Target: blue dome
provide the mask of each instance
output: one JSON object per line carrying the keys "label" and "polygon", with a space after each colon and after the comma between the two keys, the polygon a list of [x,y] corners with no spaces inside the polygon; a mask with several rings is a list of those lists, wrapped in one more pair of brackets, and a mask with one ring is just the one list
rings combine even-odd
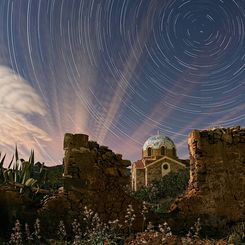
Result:
{"label": "blue dome", "polygon": [[147,139],[143,146],[143,151],[150,147],[153,149],[160,149],[161,146],[163,146],[168,149],[172,149],[176,147],[175,146],[172,140],[169,138],[163,135],[154,135],[156,136],[151,136],[151,137]]}

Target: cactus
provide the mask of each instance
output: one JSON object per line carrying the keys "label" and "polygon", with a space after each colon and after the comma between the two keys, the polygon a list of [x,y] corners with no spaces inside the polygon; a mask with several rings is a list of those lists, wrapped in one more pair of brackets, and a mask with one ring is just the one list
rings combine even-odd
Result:
{"label": "cactus", "polygon": [[4,155],[2,159],[1,158],[1,153],[0,156],[0,183],[3,184],[11,184],[15,186],[20,188],[20,192],[23,192],[25,186],[31,187],[35,187],[39,188],[39,185],[43,184],[45,181],[46,174],[45,173],[44,165],[43,163],[41,167],[36,178],[33,177],[34,173],[34,168],[35,164],[34,157],[34,151],[32,150],[28,161],[24,161],[24,160],[19,158],[19,155],[17,146],[16,145],[15,152],[7,168],[3,167],[6,156],[6,154]]}
{"label": "cactus", "polygon": [[3,165],[5,160],[6,154],[4,155],[2,159],[1,158],[1,151],[0,153],[0,184],[2,184],[4,180],[4,170]]}

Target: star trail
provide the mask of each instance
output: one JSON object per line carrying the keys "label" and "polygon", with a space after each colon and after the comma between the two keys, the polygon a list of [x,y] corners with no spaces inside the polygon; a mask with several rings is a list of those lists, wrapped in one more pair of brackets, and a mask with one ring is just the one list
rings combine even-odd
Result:
{"label": "star trail", "polygon": [[245,127],[245,0],[154,0],[150,1],[142,0],[0,0],[0,151],[11,154],[16,144],[25,156],[34,148],[38,161],[45,161],[48,165],[62,163],[63,152],[62,147],[63,137],[65,132],[89,134],[89,138],[107,146],[132,161],[140,158],[142,146],[147,138],[159,132],[171,138],[177,146],[177,154],[183,158],[188,158],[187,135],[193,129],[202,129],[220,126],[227,127],[239,125]]}

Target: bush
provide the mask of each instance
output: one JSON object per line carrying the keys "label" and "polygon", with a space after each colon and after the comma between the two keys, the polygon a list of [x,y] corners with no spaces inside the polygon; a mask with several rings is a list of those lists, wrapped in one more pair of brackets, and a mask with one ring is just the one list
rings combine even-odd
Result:
{"label": "bush", "polygon": [[187,189],[189,178],[189,171],[187,168],[186,170],[182,170],[178,172],[173,172],[168,174],[164,176],[159,180],[154,182],[150,185],[146,187],[142,187],[140,190],[133,193],[133,196],[143,201],[154,204],[161,203],[159,202],[163,199],[169,199],[167,200],[174,199],[180,195]]}

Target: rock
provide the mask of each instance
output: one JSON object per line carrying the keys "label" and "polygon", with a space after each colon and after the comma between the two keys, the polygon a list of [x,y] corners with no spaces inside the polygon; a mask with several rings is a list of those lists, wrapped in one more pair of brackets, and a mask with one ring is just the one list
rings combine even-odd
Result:
{"label": "rock", "polygon": [[87,148],[88,146],[88,135],[82,134],[75,134],[75,135],[67,133],[64,138],[64,144],[63,148],[64,150],[78,148],[83,147]]}
{"label": "rock", "polygon": [[31,224],[34,222],[36,215],[36,208],[32,200],[25,196],[20,194],[19,192],[13,191],[9,189],[0,188],[0,218],[1,216],[0,223],[0,237],[3,238],[3,237],[9,239],[9,237],[11,230],[15,223],[18,218],[23,225],[25,222]]}
{"label": "rock", "polygon": [[109,176],[112,176],[117,177],[118,176],[118,172],[116,168],[115,167],[111,167],[109,168],[105,168],[104,173]]}
{"label": "rock", "polygon": [[102,153],[104,153],[108,151],[108,147],[106,146],[100,146],[99,149]]}
{"label": "rock", "polygon": [[90,150],[94,149],[98,149],[99,148],[99,144],[97,142],[93,141],[89,141],[88,143],[88,147]]}
{"label": "rock", "polygon": [[[206,130],[199,131],[195,130],[189,136],[188,140],[191,157],[190,168],[190,180],[188,190],[184,196],[178,199],[172,207],[171,214],[176,214],[188,223],[192,225],[199,216],[203,225],[220,232],[230,223],[245,220],[245,169],[244,165],[245,153],[245,145],[240,139],[244,136],[245,129],[237,128],[233,129],[214,129],[210,131]],[[201,156],[197,154],[199,152],[206,153]],[[176,218],[177,221],[181,223],[181,219]],[[234,135],[237,140],[234,141]]]}
{"label": "rock", "polygon": [[232,134],[223,134],[222,136],[222,140],[227,143],[232,144],[233,140],[232,138]]}
{"label": "rock", "polygon": [[131,166],[131,162],[128,160],[121,160],[120,163],[122,166],[127,167]]}
{"label": "rock", "polygon": [[122,155],[120,154],[116,154],[116,158],[118,161],[122,160]]}
{"label": "rock", "polygon": [[107,152],[102,155],[102,159],[106,161],[110,161],[110,162],[114,160],[115,156],[115,154],[114,153],[109,151],[110,152]]}

